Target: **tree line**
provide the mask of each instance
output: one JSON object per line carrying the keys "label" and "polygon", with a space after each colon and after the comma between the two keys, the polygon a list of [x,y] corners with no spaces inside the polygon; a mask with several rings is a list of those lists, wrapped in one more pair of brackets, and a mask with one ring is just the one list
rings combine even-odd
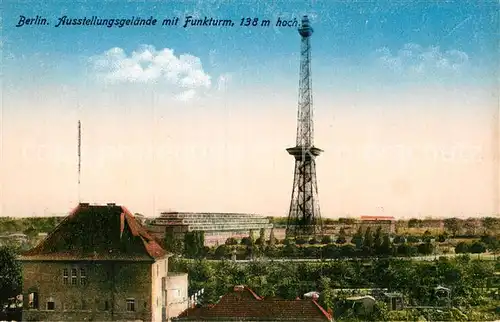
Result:
{"label": "tree line", "polygon": [[[203,245],[203,232],[190,232],[185,234],[183,240],[175,239],[173,233],[167,233],[165,237],[165,248],[171,252],[191,258],[226,259],[232,258],[241,259],[250,259],[259,257],[276,258],[322,258],[329,259],[340,258],[395,257],[422,256],[436,254],[436,246],[447,241],[448,235],[444,234],[434,238],[429,234],[424,234],[421,238],[414,236],[396,236],[392,238],[379,227],[373,231],[371,227],[367,227],[365,231],[360,228],[349,241],[342,227],[334,241],[331,236],[325,236],[309,238],[290,238],[280,241],[275,238],[272,229],[270,235],[267,239],[264,230],[260,230],[259,238],[254,232],[239,241],[234,238],[228,238],[224,245],[209,247]],[[500,244],[498,237],[490,235],[483,235],[480,240],[469,242],[460,242],[454,249],[456,253],[482,253],[489,250],[494,252],[498,251]]]}

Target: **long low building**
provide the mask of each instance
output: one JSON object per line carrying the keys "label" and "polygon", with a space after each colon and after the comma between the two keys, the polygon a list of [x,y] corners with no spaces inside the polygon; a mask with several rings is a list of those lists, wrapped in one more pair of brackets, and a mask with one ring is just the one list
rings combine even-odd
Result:
{"label": "long low building", "polygon": [[254,214],[234,213],[204,213],[182,212],[162,212],[161,216],[152,221],[148,228],[154,234],[161,238],[167,232],[171,232],[178,238],[182,238],[185,233],[195,231],[203,231],[205,236],[205,245],[212,245],[223,244],[229,237],[240,238],[249,236],[250,232],[254,230],[258,234],[261,229],[265,229],[267,237],[269,234],[269,230],[273,227],[268,218]]}

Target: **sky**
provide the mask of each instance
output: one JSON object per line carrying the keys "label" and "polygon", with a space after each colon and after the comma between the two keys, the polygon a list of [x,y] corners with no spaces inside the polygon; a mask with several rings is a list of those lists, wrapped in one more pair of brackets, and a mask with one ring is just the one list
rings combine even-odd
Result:
{"label": "sky", "polygon": [[[276,26],[277,21],[299,20],[307,13],[315,30],[311,38],[315,145],[325,151],[316,161],[321,217],[380,215],[400,217],[468,217],[500,214],[498,131],[499,2],[495,1],[186,1],[3,1],[1,23],[0,194],[0,216],[39,216],[68,213],[79,201],[94,203],[114,202],[146,216],[156,216],[164,210],[187,211],[240,212],[287,217],[292,189],[294,161],[285,149],[295,144],[300,55],[300,38],[296,27]],[[156,26],[94,26],[57,24],[61,21],[94,17],[101,19],[157,19]],[[235,26],[183,26],[187,15],[197,19],[231,19]],[[78,119],[82,125],[80,186],[78,185],[77,128]],[[46,19],[47,24],[19,25],[22,17]],[[177,26],[161,26],[164,19],[180,18]],[[258,18],[257,26],[239,26],[247,18]],[[270,20],[269,26],[261,26],[262,20]]]}

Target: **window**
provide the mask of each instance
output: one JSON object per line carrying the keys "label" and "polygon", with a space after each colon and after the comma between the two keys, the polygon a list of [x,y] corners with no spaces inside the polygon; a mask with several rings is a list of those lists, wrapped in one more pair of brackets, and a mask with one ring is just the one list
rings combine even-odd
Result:
{"label": "window", "polygon": [[31,309],[38,309],[38,293],[36,292],[31,292],[33,293],[29,293],[28,298],[28,307]]}
{"label": "window", "polygon": [[159,276],[159,262],[156,266],[157,269],[155,270],[157,271],[156,275]]}
{"label": "window", "polygon": [[181,296],[181,290],[177,289],[174,289],[173,292],[173,296],[176,298],[180,298]]}
{"label": "window", "polygon": [[71,271],[71,284],[73,285],[77,285],[77,269],[75,268],[74,267]]}
{"label": "window", "polygon": [[64,269],[63,272],[63,284],[66,285],[69,283],[69,273],[68,269]]}
{"label": "window", "polygon": [[127,299],[126,305],[127,311],[132,312],[136,311],[135,310],[135,299]]}
{"label": "window", "polygon": [[109,302],[106,300],[104,303],[104,310],[107,311],[109,310]]}
{"label": "window", "polygon": [[81,268],[80,271],[80,284],[82,285],[86,285],[86,273],[85,268]]}
{"label": "window", "polygon": [[47,302],[47,310],[55,310],[55,303],[53,299],[52,298],[48,298],[50,299]]}

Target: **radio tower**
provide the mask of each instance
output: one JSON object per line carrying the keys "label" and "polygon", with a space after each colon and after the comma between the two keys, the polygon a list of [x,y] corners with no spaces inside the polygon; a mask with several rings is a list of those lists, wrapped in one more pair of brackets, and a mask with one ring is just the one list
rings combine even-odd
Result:
{"label": "radio tower", "polygon": [[310,25],[308,17],[304,15],[301,25],[298,30],[301,37],[300,75],[296,147],[288,148],[287,152],[295,158],[295,167],[293,187],[286,232],[287,237],[308,236],[319,234],[322,228],[317,188],[315,157],[319,156],[322,150],[314,146],[313,107],[311,77],[311,55],[310,40],[313,30]]}

